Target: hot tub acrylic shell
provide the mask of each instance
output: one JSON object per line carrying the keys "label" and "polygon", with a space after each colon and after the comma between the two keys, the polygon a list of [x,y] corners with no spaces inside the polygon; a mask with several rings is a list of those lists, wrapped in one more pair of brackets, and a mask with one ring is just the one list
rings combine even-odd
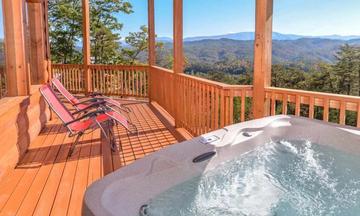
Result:
{"label": "hot tub acrylic shell", "polygon": [[[259,146],[271,141],[286,140],[307,140],[322,145],[327,145],[345,152],[360,155],[360,130],[350,127],[345,127],[316,120],[311,120],[306,118],[282,115],[263,118],[233,125],[224,128],[181,143],[170,146],[143,158],[106,176],[93,184],[86,191],[83,203],[83,215],[97,215],[105,216],[109,215],[132,216],[139,215],[140,207],[145,204],[152,198],[172,187],[185,181],[200,175],[205,172],[214,168],[225,161],[233,159]],[[198,163],[194,163],[193,159],[200,155],[211,151],[216,151],[216,155],[208,160]],[[205,140],[214,141],[206,144]]]}

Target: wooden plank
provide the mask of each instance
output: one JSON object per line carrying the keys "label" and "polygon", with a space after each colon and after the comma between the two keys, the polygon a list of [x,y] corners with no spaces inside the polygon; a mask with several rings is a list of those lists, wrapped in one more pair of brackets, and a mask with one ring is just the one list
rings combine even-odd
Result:
{"label": "wooden plank", "polygon": [[92,142],[90,133],[84,135],[84,138],[82,143],[80,147],[80,154],[77,166],[77,169],[72,189],[71,196],[67,213],[69,215],[81,215],[81,210],[80,206],[81,206],[83,201],[84,193],[88,185],[88,180],[89,164],[90,160],[89,160],[91,153],[91,144]]}
{"label": "wooden plank", "polygon": [[223,128],[225,125],[225,100],[224,91],[222,88],[220,91],[220,128]]}
{"label": "wooden plank", "polygon": [[323,113],[323,121],[328,122],[329,120],[329,102],[328,98],[324,98],[324,102]]}
{"label": "wooden plank", "polygon": [[360,101],[357,105],[357,127],[360,128]]}
{"label": "wooden plank", "polygon": [[39,149],[35,149],[36,153],[35,159],[29,163],[37,164],[31,169],[26,169],[26,170],[21,180],[12,193],[9,199],[1,210],[1,214],[6,215],[15,215],[27,193],[37,174],[41,165],[41,163],[45,158],[50,149],[49,147],[53,142],[56,136],[56,132],[58,129],[58,127],[53,127],[50,133],[43,144],[43,147]]}
{"label": "wooden plank", "polygon": [[296,116],[300,116],[301,115],[300,111],[301,113],[301,97],[300,95],[296,95],[295,110],[295,114]]}
{"label": "wooden plank", "polygon": [[282,103],[283,101],[282,108],[282,114],[287,115],[288,109],[288,95],[286,94],[284,94],[283,97]]}
{"label": "wooden plank", "polygon": [[91,154],[89,167],[88,180],[88,186],[97,180],[101,178],[102,173],[101,158],[101,142],[100,137],[101,139],[100,130],[96,130],[95,132],[94,130],[92,137]]}
{"label": "wooden plank", "polygon": [[271,114],[269,115],[273,116],[276,115],[276,99],[275,94],[273,91],[271,94],[271,106],[270,108],[271,112],[270,110]]}
{"label": "wooden plank", "polygon": [[57,130],[53,133],[56,133],[56,137],[50,147],[45,159],[41,162],[42,164],[36,176],[25,197],[20,208],[17,213],[17,215],[23,215],[25,216],[33,213],[40,198],[42,194],[44,188],[51,172],[55,161],[60,151],[60,148],[64,146],[61,145],[66,137],[66,133],[60,133],[61,127],[57,127]]}
{"label": "wooden plank", "polygon": [[241,122],[244,122],[245,121],[246,107],[246,91],[247,90],[243,89],[241,95]]}
{"label": "wooden plank", "polygon": [[314,106],[315,106],[314,102],[315,100],[313,96],[310,96],[309,99],[310,103],[309,101],[309,118],[312,119],[314,118]]}
{"label": "wooden plank", "polygon": [[340,108],[340,119],[339,121],[341,122],[338,122],[342,125],[345,125],[346,119],[346,102],[344,101],[339,102],[341,103]]}
{"label": "wooden plank", "polygon": [[272,48],[272,26],[273,4],[273,0],[256,0],[256,21],[255,32],[254,55],[254,79],[253,86],[253,114],[255,119],[260,118],[266,116],[269,109],[269,104],[265,102],[265,88],[270,86],[271,82],[271,70]]}
{"label": "wooden plank", "polygon": [[[17,186],[26,172],[26,169],[15,169],[9,175],[5,177],[4,181],[1,181],[0,188],[0,212],[1,214],[1,210],[5,205],[9,198],[13,193],[14,190]],[[38,152],[41,147],[45,145],[45,142],[47,137],[50,133],[52,129],[53,128],[47,128],[42,131],[42,132],[35,140],[32,144],[32,148],[36,149],[32,151],[28,151],[24,158],[20,161],[20,165],[23,164],[27,164],[32,162],[37,155]]]}
{"label": "wooden plank", "polygon": [[[59,153],[56,158],[52,169],[48,179],[38,202],[35,210],[33,215],[50,215],[51,210],[56,196],[57,195],[59,186],[61,182],[67,159],[71,144],[74,140],[73,138],[66,136],[64,140]],[[61,133],[67,133],[63,129]]]}
{"label": "wooden plank", "polygon": [[234,90],[230,90],[229,103],[229,107],[230,105],[229,110],[230,108],[229,113],[229,124],[233,124],[234,122],[234,114],[233,116],[234,112]]}
{"label": "wooden plank", "polygon": [[[50,215],[66,215],[68,209],[75,177],[77,174],[77,168],[78,162],[80,155],[80,146],[77,146],[71,156],[67,159],[64,171],[59,185],[57,194],[56,195]],[[84,140],[82,139],[79,141],[81,142]]]}

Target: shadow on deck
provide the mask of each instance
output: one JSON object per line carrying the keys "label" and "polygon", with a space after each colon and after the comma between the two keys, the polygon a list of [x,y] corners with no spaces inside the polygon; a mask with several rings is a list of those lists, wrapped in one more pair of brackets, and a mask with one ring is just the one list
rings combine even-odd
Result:
{"label": "shadow on deck", "polygon": [[6,175],[0,183],[0,215],[80,215],[83,196],[86,189],[90,184],[104,176],[149,154],[172,144],[185,140],[188,135],[180,132],[174,128],[173,120],[156,105],[138,101],[123,101],[132,111],[129,115],[129,119],[137,126],[139,134],[131,134],[119,125],[114,128],[115,134],[121,145],[116,152],[112,152],[106,141],[101,135],[99,130],[84,135],[71,157],[67,158],[68,152],[74,139],[67,137],[66,131],[58,120],[54,120],[48,123],[36,140],[31,144],[27,152],[16,168]]}

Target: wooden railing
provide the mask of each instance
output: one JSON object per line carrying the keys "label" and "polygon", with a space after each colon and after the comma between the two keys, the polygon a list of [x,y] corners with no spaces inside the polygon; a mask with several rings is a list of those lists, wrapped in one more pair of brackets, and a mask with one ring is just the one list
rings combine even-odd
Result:
{"label": "wooden railing", "polygon": [[4,65],[0,65],[0,99],[6,96],[7,94],[7,87],[6,76],[5,69]]}
{"label": "wooden railing", "polygon": [[[307,91],[287,89],[270,87],[266,91],[266,97],[270,102],[270,115],[283,114],[292,114],[298,116],[304,116],[312,119],[316,118],[327,122],[327,121],[331,120],[342,125],[348,124],[348,125],[360,127],[360,97],[325,93]],[[350,122],[346,120],[351,116],[357,122]],[[332,118],[330,120],[330,114]]]}
{"label": "wooden railing", "polygon": [[111,95],[141,97],[145,98],[148,97],[148,89],[149,85],[148,80],[148,66],[132,66],[110,65],[91,65],[90,68],[92,80],[92,91],[98,92],[109,95]]}
{"label": "wooden railing", "polygon": [[184,74],[175,74],[169,70],[157,67],[151,67],[151,99],[157,102],[169,112],[174,117],[178,127],[184,127],[194,135],[198,135],[221,128],[225,126],[251,118],[249,103],[250,100],[248,98],[252,96],[252,86],[228,85],[188,75]]}
{"label": "wooden railing", "polygon": [[[98,65],[89,65],[92,90],[110,95],[126,96],[148,98],[163,107],[169,114],[173,116],[178,127],[183,127],[194,135],[198,135],[221,128],[227,125],[252,119],[252,98],[253,91],[252,86],[236,85],[229,85],[200,78],[184,74],[176,74],[172,71],[160,67],[138,66]],[[328,121],[360,127],[360,97],[287,89],[270,87],[266,89],[266,99],[270,104],[269,115],[284,114],[290,114]],[[53,69],[53,75],[59,75],[66,88],[74,92],[84,92],[84,70],[82,65],[58,65],[54,64]]]}
{"label": "wooden railing", "polygon": [[[148,89],[149,85],[148,80],[148,66],[133,66],[111,65],[89,65],[90,73],[90,77],[91,89],[88,91],[102,93],[108,95],[143,97],[148,97]],[[52,76],[58,76],[66,88],[75,93],[81,93],[85,92],[84,68],[83,65],[54,64],[52,67],[53,71]]]}
{"label": "wooden railing", "polygon": [[52,67],[52,76],[59,78],[63,85],[70,91],[74,93],[82,93],[85,91],[84,86],[84,70],[83,65],[69,64],[53,64]]}

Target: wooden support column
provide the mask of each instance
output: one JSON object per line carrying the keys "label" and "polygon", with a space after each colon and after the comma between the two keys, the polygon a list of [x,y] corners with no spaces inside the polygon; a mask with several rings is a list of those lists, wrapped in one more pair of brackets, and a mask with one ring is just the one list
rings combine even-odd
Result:
{"label": "wooden support column", "polygon": [[29,80],[27,68],[26,64],[25,51],[25,33],[23,20],[24,16],[24,2],[21,0],[4,0],[3,3],[3,15],[4,19],[5,39],[5,55],[7,79],[8,92],[8,96],[24,96],[29,94]]}
{"label": "wooden support column", "polygon": [[45,21],[44,16],[45,10],[44,12],[43,2],[35,2],[28,0],[27,6],[28,10],[28,14],[30,46],[29,55],[30,53],[30,72],[31,84],[43,84],[48,81],[48,76],[45,65],[47,64],[45,56],[46,45],[45,44]]}
{"label": "wooden support column", "polygon": [[183,53],[183,1],[181,0],[173,0],[173,56],[174,60],[173,69],[174,73],[173,80],[172,88],[173,92],[173,98],[176,98],[173,101],[172,107],[175,114],[174,118],[175,120],[175,127],[179,127],[180,126],[179,107],[181,107],[181,104],[176,104],[177,99],[181,98],[180,97],[179,93],[180,94],[179,90],[177,86],[177,81],[178,79],[177,74],[179,74],[183,73],[184,56]]}
{"label": "wooden support column", "polygon": [[174,54],[173,52],[174,62],[173,69],[175,73],[183,73],[184,62],[183,49],[183,1],[181,0],[174,0],[173,5],[173,15],[174,19],[173,28],[173,48]]}
{"label": "wooden support column", "polygon": [[155,28],[155,9],[154,0],[148,0],[148,57],[149,71],[148,75],[150,81],[148,87],[148,92],[150,103],[152,100],[152,85],[155,83],[152,83],[152,69],[151,67],[156,65],[156,47]]}
{"label": "wooden support column", "polygon": [[45,51],[44,49],[45,57],[45,65],[44,65],[47,78],[46,82],[47,81],[52,78],[51,58],[50,42],[49,37],[49,31],[48,12],[48,1],[43,1],[43,5],[44,17],[44,28],[45,46]]}
{"label": "wooden support column", "polygon": [[82,0],[83,25],[82,27],[83,29],[83,59],[84,71],[85,93],[88,93],[92,91],[91,81],[91,77],[89,65],[91,64],[91,60],[90,39],[90,9],[89,0]]}
{"label": "wooden support column", "polygon": [[272,27],[273,5],[273,0],[256,0],[256,25],[255,34],[254,57],[254,61],[253,102],[253,110],[254,118],[261,118],[268,115],[270,107],[269,101],[265,100],[265,88],[271,86],[271,76],[272,54]]}
{"label": "wooden support column", "polygon": [[148,59],[149,57],[148,62],[150,66],[154,66],[156,63],[156,52],[155,29],[155,17],[154,4],[154,0],[148,0]]}

